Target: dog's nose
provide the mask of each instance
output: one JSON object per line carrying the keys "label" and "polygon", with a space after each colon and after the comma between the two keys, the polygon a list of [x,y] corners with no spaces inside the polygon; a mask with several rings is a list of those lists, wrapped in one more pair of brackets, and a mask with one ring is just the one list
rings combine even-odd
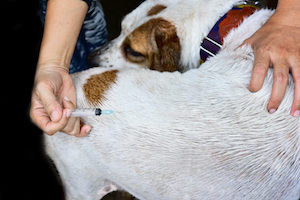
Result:
{"label": "dog's nose", "polygon": [[101,51],[102,48],[99,48],[95,50],[88,55],[86,59],[87,63],[90,67],[99,67],[100,65],[100,57],[101,53],[102,49]]}

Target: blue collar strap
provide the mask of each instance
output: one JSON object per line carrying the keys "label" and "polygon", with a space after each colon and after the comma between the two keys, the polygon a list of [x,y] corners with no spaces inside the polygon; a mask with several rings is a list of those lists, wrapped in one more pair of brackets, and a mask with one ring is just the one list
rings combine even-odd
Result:
{"label": "blue collar strap", "polygon": [[252,14],[257,10],[258,10],[258,7],[251,5],[246,4],[246,5],[235,6],[228,12],[218,20],[209,33],[204,39],[200,47],[200,57],[201,61],[200,62],[201,64],[205,62],[206,61],[208,57],[215,56],[219,51],[222,47],[223,43],[223,40],[226,36],[232,29],[237,27],[242,23],[244,19]]}

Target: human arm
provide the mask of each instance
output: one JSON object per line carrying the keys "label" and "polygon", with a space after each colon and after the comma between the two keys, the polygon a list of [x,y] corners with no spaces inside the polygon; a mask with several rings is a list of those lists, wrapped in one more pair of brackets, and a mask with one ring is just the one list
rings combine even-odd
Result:
{"label": "human arm", "polygon": [[300,116],[300,0],[279,0],[277,8],[273,16],[251,37],[244,42],[251,45],[254,51],[255,56],[254,67],[253,67],[251,80],[249,86],[250,91],[255,92],[261,89],[268,70],[269,66],[273,66],[274,70],[274,80],[270,99],[268,105],[268,109],[270,113],[275,112],[283,99],[288,82],[289,72],[291,70],[295,86],[295,93],[291,111],[292,116]]}
{"label": "human arm", "polygon": [[30,115],[33,122],[47,134],[53,134],[58,131],[62,131],[72,135],[81,136],[86,135],[91,127],[87,125],[81,126],[79,118],[70,118],[71,110],[75,108],[76,104],[76,94],[69,71],[69,66],[75,46],[82,24],[88,8],[87,4],[80,0],[48,0],[44,32],[40,50],[32,96]]}

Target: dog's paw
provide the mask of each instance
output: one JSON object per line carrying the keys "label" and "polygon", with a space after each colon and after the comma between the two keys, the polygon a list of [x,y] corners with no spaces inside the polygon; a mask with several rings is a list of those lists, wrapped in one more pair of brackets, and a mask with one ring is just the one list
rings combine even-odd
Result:
{"label": "dog's paw", "polygon": [[97,196],[98,194],[100,199],[101,199],[106,195],[109,193],[113,192],[118,190],[117,186],[111,183],[107,185],[106,185],[100,189],[97,193]]}

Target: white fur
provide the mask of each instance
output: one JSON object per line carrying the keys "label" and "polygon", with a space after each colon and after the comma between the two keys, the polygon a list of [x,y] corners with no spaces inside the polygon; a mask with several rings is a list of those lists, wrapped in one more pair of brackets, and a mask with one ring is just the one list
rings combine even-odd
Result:
{"label": "white fur", "polygon": [[[211,0],[207,1],[191,0],[186,1],[178,0],[148,0],[143,3],[136,9],[126,16],[122,22],[122,30],[120,36],[110,43],[110,47],[100,58],[102,67],[116,66],[129,67],[136,67],[140,68],[140,66],[131,62],[128,62],[122,55],[121,45],[128,34],[129,34],[138,27],[151,19],[161,17],[175,25],[177,30],[177,34],[180,39],[180,44],[182,49],[181,54],[181,64],[184,68],[185,71],[192,68],[198,68],[200,59],[200,46],[203,39],[208,33],[218,19],[231,9],[233,4],[238,4],[243,1],[237,0],[226,0],[226,2],[219,0]],[[164,5],[168,7],[158,14],[151,16],[147,16],[147,12],[154,6],[158,4]]]}
{"label": "white fur", "polygon": [[[268,10],[261,10],[252,15],[226,37],[224,47],[218,55],[210,59],[199,68],[190,70],[184,73],[162,73],[145,69],[127,68],[128,63],[120,63],[112,68],[94,68],[73,76],[78,98],[78,107],[91,107],[83,93],[82,86],[90,76],[114,69],[119,70],[116,83],[105,94],[106,99],[99,106],[104,109],[111,109],[115,111],[113,115],[83,118],[85,122],[93,126],[91,133],[86,138],[76,138],[59,132],[53,136],[45,136],[46,151],[56,164],[66,190],[68,200],[92,200],[101,198],[104,194],[102,188],[108,185],[117,185],[142,200],[213,200],[217,199],[228,200],[251,200],[255,199],[268,200],[297,200],[300,196],[300,143],[299,120],[289,114],[293,97],[293,84],[291,76],[284,100],[275,114],[268,114],[266,107],[270,94],[273,79],[271,68],[262,89],[256,93],[251,93],[247,88],[250,78],[253,60],[252,48],[246,46],[238,48],[241,43],[258,29],[273,13]],[[198,48],[200,41],[197,37],[203,37],[211,27],[214,21],[233,5],[237,1],[205,0],[189,0],[182,3],[175,0],[162,1],[148,0],[124,19],[123,32],[130,32],[127,26],[132,27],[145,14],[145,10],[160,2],[165,5],[172,6],[173,11],[163,11],[160,15],[175,23],[183,47],[182,62],[193,69],[199,61]],[[191,24],[202,25],[197,28],[191,27]],[[110,53],[120,51],[113,48]],[[189,29],[197,32],[190,34]]]}

